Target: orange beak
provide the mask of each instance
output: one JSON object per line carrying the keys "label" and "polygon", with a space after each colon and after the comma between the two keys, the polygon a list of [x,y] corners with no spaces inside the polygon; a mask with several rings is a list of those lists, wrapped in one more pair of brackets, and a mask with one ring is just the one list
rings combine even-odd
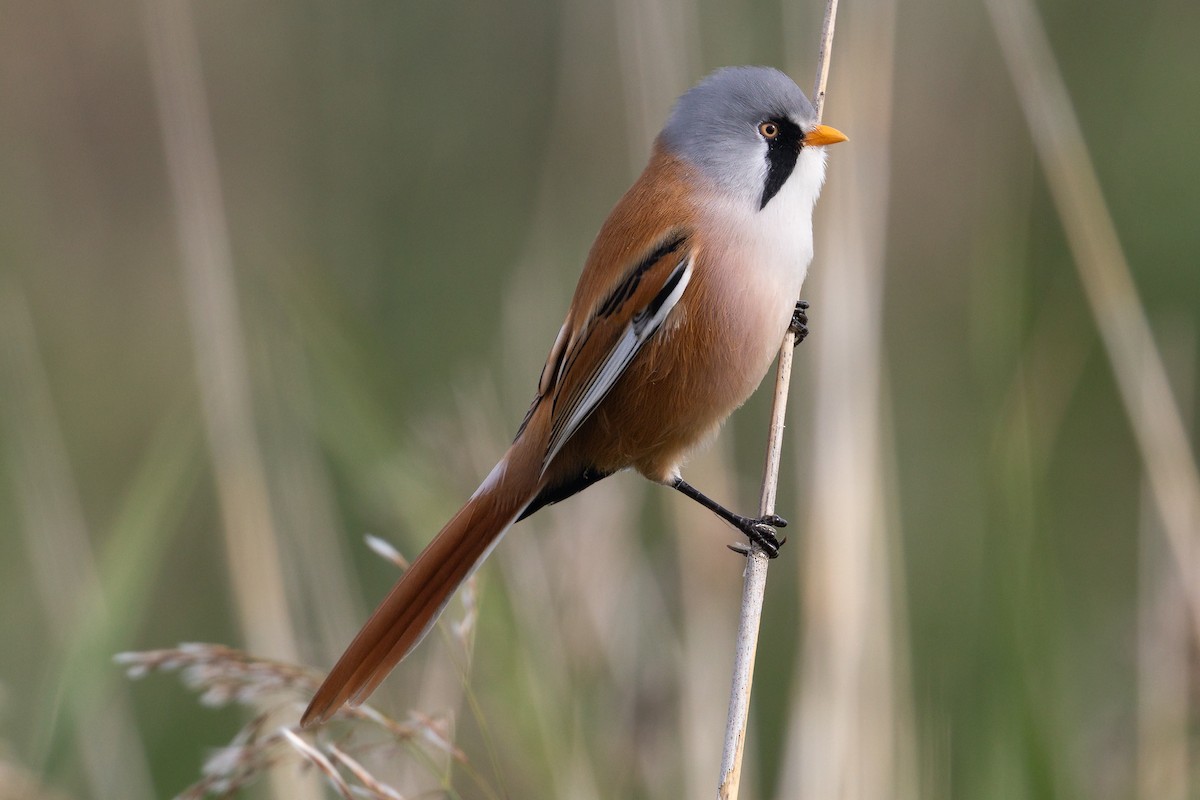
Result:
{"label": "orange beak", "polygon": [[830,145],[842,142],[847,141],[848,137],[838,130],[830,126],[823,125],[818,125],[813,129],[805,134],[802,141],[803,145],[808,146],[817,146]]}

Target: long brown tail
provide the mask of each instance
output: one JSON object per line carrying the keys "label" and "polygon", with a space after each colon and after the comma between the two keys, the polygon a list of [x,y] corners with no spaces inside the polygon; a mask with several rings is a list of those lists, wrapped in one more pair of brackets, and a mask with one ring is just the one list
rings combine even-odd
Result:
{"label": "long brown tail", "polygon": [[511,451],[465,506],[450,520],[410,566],[362,628],[316,692],[301,720],[302,727],[325,721],[345,703],[363,701],[427,633],[458,586],[468,577],[537,492],[537,473],[510,463]]}

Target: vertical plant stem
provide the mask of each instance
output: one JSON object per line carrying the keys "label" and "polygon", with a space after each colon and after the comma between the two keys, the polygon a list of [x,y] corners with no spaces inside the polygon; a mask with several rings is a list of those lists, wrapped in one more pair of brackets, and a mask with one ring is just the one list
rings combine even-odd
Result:
{"label": "vertical plant stem", "polygon": [[830,56],[835,28],[838,0],[827,0],[818,54],[817,77],[814,85],[813,100],[816,109],[818,122],[822,119],[825,100],[827,83],[831,56]]}
{"label": "vertical plant stem", "polygon": [[[1189,639],[1189,613],[1184,583],[1171,554],[1147,478],[1142,479],[1138,544],[1138,588],[1136,706],[1136,767],[1134,788],[1137,800],[1187,800],[1193,782],[1190,753],[1192,645]],[[1196,344],[1194,326],[1189,322],[1168,327],[1164,340],[1164,360],[1171,374],[1178,377],[1174,383],[1182,409],[1194,408]],[[1194,419],[1184,419],[1188,436],[1193,435]]]}
{"label": "vertical plant stem", "polygon": [[[739,793],[753,674],[766,582],[768,558],[758,545],[752,543],[747,557],[740,617],[736,643],[735,658],[718,792],[719,800],[735,800]],[[778,482],[784,425],[795,341],[793,332],[789,328],[779,351],[775,390],[768,435],[768,443],[760,501],[760,515],[774,514]],[[818,57],[817,75],[813,95],[818,122],[822,117],[838,0],[827,0]]]}
{"label": "vertical plant stem", "polygon": [[244,335],[239,315],[230,242],[197,49],[188,5],[175,1],[145,4],[150,58],[181,247],[181,261],[204,418],[226,538],[228,564],[241,624],[250,650],[275,658],[297,658],[280,566],[280,556],[267,491],[265,470],[255,431]]}
{"label": "vertical plant stem", "polygon": [[[190,6],[183,0],[147,0],[144,6],[147,45],[181,250],[181,263],[204,422],[212,461],[225,541],[226,559],[240,624],[250,651],[275,658],[298,660],[285,589],[279,543],[270,504],[266,471],[254,424],[244,333],[239,315],[230,236],[222,198],[216,153]],[[316,800],[320,789],[313,776],[279,772],[272,775],[271,791],[277,799]]]}
{"label": "vertical plant stem", "polygon": [[811,420],[806,425],[807,449],[815,454],[804,477],[807,529],[796,575],[802,592],[802,642],[793,677],[793,701],[777,790],[780,796],[815,798],[888,798],[894,800],[917,797],[905,744],[917,739],[907,706],[903,575],[899,518],[890,508],[896,485],[890,466],[894,444],[886,418],[889,405],[885,361],[887,227],[890,191],[896,7],[894,0],[873,0],[845,7],[839,45],[839,86],[852,88],[855,102],[839,110],[835,123],[852,132],[853,144],[836,151],[836,179],[822,198],[823,212],[816,233],[826,268],[806,294],[820,313],[821,327],[804,351],[812,359]]}

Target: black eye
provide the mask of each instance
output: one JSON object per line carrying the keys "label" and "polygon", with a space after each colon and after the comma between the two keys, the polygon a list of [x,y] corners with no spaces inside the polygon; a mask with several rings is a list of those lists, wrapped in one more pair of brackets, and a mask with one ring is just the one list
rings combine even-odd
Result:
{"label": "black eye", "polygon": [[757,129],[762,137],[768,140],[773,140],[779,135],[780,129],[777,123],[771,121],[761,122]]}

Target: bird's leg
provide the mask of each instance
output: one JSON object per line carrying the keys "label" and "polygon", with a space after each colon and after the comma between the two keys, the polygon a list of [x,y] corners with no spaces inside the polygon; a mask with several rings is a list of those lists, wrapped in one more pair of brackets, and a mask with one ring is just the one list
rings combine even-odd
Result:
{"label": "bird's leg", "polygon": [[779,549],[786,541],[786,537],[781,540],[777,538],[775,529],[786,527],[787,521],[777,515],[768,515],[756,518],[749,518],[732,512],[699,491],[681,478],[675,478],[670,486],[711,511],[734,526],[762,548],[771,559],[777,557]]}
{"label": "bird's leg", "polygon": [[807,328],[808,318],[806,313],[810,306],[809,302],[802,300],[798,300],[793,313],[789,328],[794,335],[794,345],[799,345],[807,336],[809,332]]}

